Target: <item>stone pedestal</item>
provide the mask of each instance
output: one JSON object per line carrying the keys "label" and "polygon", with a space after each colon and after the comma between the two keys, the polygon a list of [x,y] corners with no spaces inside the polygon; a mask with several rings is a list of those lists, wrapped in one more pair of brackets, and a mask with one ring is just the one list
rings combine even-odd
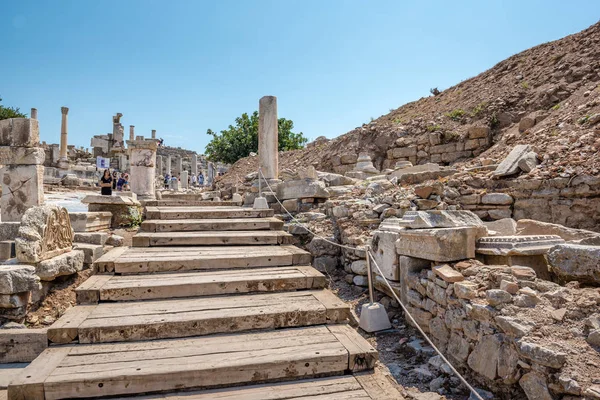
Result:
{"label": "stone pedestal", "polygon": [[122,113],[117,113],[113,118],[113,137],[112,135],[113,143],[113,148],[121,151],[124,147],[124,128],[120,121],[120,120],[123,115]]}
{"label": "stone pedestal", "polygon": [[198,161],[197,154],[193,154],[191,160],[191,171],[192,175],[196,176],[197,178],[198,174]]}
{"label": "stone pedestal", "polygon": [[44,170],[43,163],[45,158],[43,149],[39,148],[39,127],[37,119],[15,118],[0,121],[0,165],[4,165],[2,172],[2,195],[0,199],[0,213],[2,222],[19,222],[27,209],[33,206],[41,205],[44,201],[43,188],[43,180]]}
{"label": "stone pedestal", "polygon": [[156,152],[158,145],[158,141],[150,139],[151,140],[128,141],[127,144],[131,151],[130,168],[131,172],[130,181],[131,190],[142,200],[155,200],[155,182]]}
{"label": "stone pedestal", "polygon": [[274,96],[265,96],[260,99],[259,104],[259,164],[265,179],[278,179],[278,130],[277,107],[277,98]]}
{"label": "stone pedestal", "polygon": [[188,188],[188,171],[185,171],[185,170],[181,172],[180,181],[181,185],[181,189],[184,190]]}

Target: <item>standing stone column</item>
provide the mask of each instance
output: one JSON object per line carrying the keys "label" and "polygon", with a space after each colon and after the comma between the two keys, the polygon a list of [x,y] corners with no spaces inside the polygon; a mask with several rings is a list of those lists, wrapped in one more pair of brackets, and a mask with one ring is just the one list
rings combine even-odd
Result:
{"label": "standing stone column", "polygon": [[187,189],[188,187],[188,172],[189,171],[185,170],[181,172],[180,181],[181,179],[181,189]]}
{"label": "standing stone column", "polygon": [[151,133],[151,137],[152,139],[156,139],[156,130],[152,130]]}
{"label": "standing stone column", "polygon": [[160,177],[163,173],[163,156],[157,155],[156,171],[156,175]]}
{"label": "standing stone column", "polygon": [[266,179],[278,179],[278,132],[277,109],[277,98],[274,96],[263,96],[259,102],[259,164]]}
{"label": "standing stone column", "polygon": [[212,186],[213,182],[214,182],[215,172],[214,164],[211,162],[209,162],[208,165],[207,180],[207,184],[208,186]]}
{"label": "standing stone column", "polygon": [[158,146],[158,141],[149,139],[151,140],[141,140],[127,141],[127,145],[131,150],[130,168],[131,172],[130,181],[131,190],[137,195],[140,200],[151,200],[155,199],[155,179],[156,153]]}
{"label": "standing stone column", "polygon": [[36,119],[38,118],[38,114],[37,111],[39,111],[35,108],[31,108],[31,119]]}
{"label": "standing stone column", "polygon": [[168,156],[167,154],[166,169],[166,174],[170,175],[171,177],[172,173],[172,158],[170,154]]}
{"label": "standing stone column", "polygon": [[177,157],[176,155],[175,164],[174,171],[173,171],[175,175],[180,174],[181,174],[182,170],[182,158],[179,154]]}
{"label": "standing stone column", "polygon": [[135,133],[134,129],[135,127],[134,125],[130,125],[129,138],[130,141],[134,141],[135,139]]}
{"label": "standing stone column", "polygon": [[43,149],[39,147],[39,124],[37,119],[19,118],[0,120],[0,165],[4,166],[2,170],[2,195],[0,199],[0,217],[2,222],[20,222],[24,214],[30,207],[42,205],[44,201],[43,182],[45,153]]}
{"label": "standing stone column", "polygon": [[61,123],[61,131],[60,150],[60,154],[59,163],[68,163],[67,149],[68,141],[68,113],[69,109],[66,107],[61,107],[62,118]]}
{"label": "standing stone column", "polygon": [[198,161],[197,154],[194,153],[192,156],[191,161],[191,171],[192,175],[198,176]]}

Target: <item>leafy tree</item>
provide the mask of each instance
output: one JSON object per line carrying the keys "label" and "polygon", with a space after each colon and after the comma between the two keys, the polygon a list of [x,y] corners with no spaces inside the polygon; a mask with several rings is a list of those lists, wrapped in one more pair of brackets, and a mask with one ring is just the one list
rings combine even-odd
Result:
{"label": "leafy tree", "polygon": [[[235,119],[235,125],[230,125],[227,129],[217,133],[208,128],[207,132],[212,138],[206,148],[207,157],[211,160],[218,161],[231,164],[244,157],[246,157],[252,152],[258,152],[258,126],[259,116],[257,110],[251,116],[246,113]],[[308,139],[304,137],[302,132],[296,133],[292,132],[293,126],[293,121],[282,118],[278,118],[278,137],[279,143],[278,147],[280,151],[292,150],[301,148],[307,143]]]}
{"label": "leafy tree", "polygon": [[[27,115],[20,112],[19,108],[7,107],[4,106],[0,104],[0,120],[2,120],[12,118],[25,118],[28,116]],[[2,98],[0,98],[0,102],[2,102]]]}

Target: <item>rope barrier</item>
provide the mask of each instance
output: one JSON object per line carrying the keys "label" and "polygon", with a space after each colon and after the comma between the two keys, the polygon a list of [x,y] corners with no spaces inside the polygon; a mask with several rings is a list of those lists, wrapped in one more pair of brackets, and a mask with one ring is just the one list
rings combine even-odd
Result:
{"label": "rope barrier", "polygon": [[[477,400],[484,400],[481,396],[466,380],[454,367],[436,346],[419,325],[399,298],[394,291],[392,287],[375,260],[368,245],[364,250],[334,242],[319,235],[311,230],[293,216],[283,205],[275,194],[274,197],[282,208],[293,221],[300,225],[310,233],[316,237],[326,242],[342,248],[354,251],[365,251],[368,263],[372,263],[379,272],[380,277],[381,277],[397,302],[399,303],[405,314],[412,323],[429,344],[460,380],[471,392],[475,396]],[[262,176],[262,178],[271,192],[275,193],[262,172],[262,170],[259,166],[259,185]],[[371,294],[372,292],[372,287],[371,278],[369,275],[369,288]],[[371,303],[372,301],[372,294],[371,296]]]}

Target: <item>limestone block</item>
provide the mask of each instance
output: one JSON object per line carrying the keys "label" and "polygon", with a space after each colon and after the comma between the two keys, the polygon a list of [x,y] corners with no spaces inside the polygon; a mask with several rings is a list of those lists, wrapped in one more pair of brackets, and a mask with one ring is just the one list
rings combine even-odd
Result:
{"label": "limestone block", "polygon": [[[547,385],[546,378],[538,372],[529,372],[522,377],[519,381],[519,384],[525,393],[528,400],[553,400],[553,397],[550,393]],[[521,123],[524,121],[522,119]]]}
{"label": "limestone block", "polygon": [[277,197],[281,200],[308,198],[328,198],[329,194],[325,188],[325,184],[323,182],[312,180],[294,180],[292,181],[286,181],[278,185],[277,190]]}
{"label": "limestone block", "polygon": [[126,205],[139,206],[142,204],[137,200],[127,196],[114,196],[92,195],[87,195],[83,200],[82,198],[82,203],[87,204],[96,204],[119,205]]}
{"label": "limestone block", "polygon": [[355,154],[345,154],[340,157],[340,160],[341,164],[347,165],[348,164],[354,164],[357,162],[358,158],[359,157]]}
{"label": "limestone block", "polygon": [[72,227],[75,232],[94,232],[109,229],[111,224],[112,214],[109,212],[71,212],[69,215]]}
{"label": "limestone block", "polygon": [[38,276],[35,273],[35,267],[27,265],[0,265],[0,294],[11,294],[25,292],[38,289],[40,280]]}
{"label": "limestone block", "polygon": [[16,256],[19,262],[28,263],[36,263],[67,252],[72,250],[73,234],[67,209],[52,205],[47,205],[29,208],[23,217],[21,225],[18,232],[18,236],[15,240],[16,250]]}
{"label": "limestone block", "polygon": [[451,168],[441,168],[438,164],[428,163],[429,164],[418,165],[406,168],[398,169],[391,173],[391,177],[398,177],[398,185],[409,184],[416,184],[431,180],[435,180],[455,174],[458,170]]}
{"label": "limestone block", "polygon": [[551,270],[563,280],[567,281],[576,280],[585,283],[591,283],[596,284],[600,283],[600,246],[592,246],[572,244],[560,244],[550,249],[547,256]]}
{"label": "limestone block", "polygon": [[35,147],[39,146],[39,124],[37,119],[19,118],[13,118],[11,119],[0,120],[0,146],[29,147]]}
{"label": "limestone block", "polygon": [[79,243],[91,244],[100,245],[104,245],[109,237],[108,233],[104,232],[76,232],[74,235],[73,241]]}
{"label": "limestone block", "polygon": [[27,291],[27,292],[16,293],[10,294],[0,294],[0,309],[26,309],[31,297],[31,292]]}
{"label": "limestone block", "polygon": [[[47,329],[2,329],[0,332],[0,363],[26,363],[32,361],[48,347]],[[1,398],[1,390],[0,397]]]}
{"label": "limestone block", "polygon": [[410,145],[412,146],[395,148],[392,151],[392,157],[395,158],[403,158],[407,157],[416,156],[417,154],[417,145]]}
{"label": "limestone block", "polygon": [[458,282],[454,284],[454,292],[458,298],[465,299],[472,299],[477,297],[477,292],[478,284],[468,281],[461,281],[463,282]]}
{"label": "limestone block", "polygon": [[477,253],[487,255],[515,256],[522,255],[536,255],[545,254],[555,245],[564,243],[564,240],[555,235],[539,235],[537,236],[505,236],[485,237],[478,240],[477,245]]}
{"label": "limestone block", "polygon": [[401,231],[405,228],[414,229],[445,228],[468,226],[483,226],[483,222],[475,214],[470,211],[464,210],[431,210],[427,211],[409,211],[405,212],[402,218],[388,218],[382,222],[379,229],[387,231]]}
{"label": "limestone block", "polygon": [[20,147],[0,146],[0,165],[36,165],[43,164],[45,159],[45,153],[43,149],[38,147]]}
{"label": "limestone block", "polygon": [[499,220],[488,222],[482,222],[488,229],[488,234],[491,236],[511,236],[516,235],[517,222],[511,218],[504,218]]}
{"label": "limestone block", "polygon": [[67,253],[64,253],[56,257],[39,262],[36,266],[36,274],[44,281],[50,281],[59,276],[70,275],[82,270],[84,261],[84,252],[80,250],[73,250]]}
{"label": "limestone block", "polygon": [[[396,281],[400,281],[400,274],[398,266],[398,257],[396,253],[395,244],[399,237],[399,234],[394,232],[389,232],[377,230],[374,233],[372,240],[372,249],[373,257],[383,274],[383,276],[389,280]],[[375,268],[373,269],[377,272]]]}
{"label": "limestone block", "polygon": [[533,343],[523,341],[519,341],[517,344],[517,349],[520,355],[532,361],[545,366],[558,369],[562,368],[566,361],[567,354],[544,347]]}
{"label": "limestone block", "polygon": [[434,273],[443,280],[448,283],[452,283],[459,282],[464,280],[464,276],[459,272],[455,270],[451,267],[446,264],[445,265],[437,266],[433,268]]}
{"label": "limestone block", "polygon": [[355,185],[356,180],[346,176],[338,174],[331,173],[317,172],[318,179],[324,181],[328,187],[335,186]]}
{"label": "limestone block", "polygon": [[497,376],[497,360],[499,359],[500,349],[502,342],[502,335],[497,334],[495,335],[491,335],[483,336],[482,338],[477,344],[471,353],[468,358],[468,364],[473,370],[491,380],[494,380]]}
{"label": "limestone block", "polygon": [[470,140],[471,139],[475,139],[486,138],[489,136],[490,132],[490,128],[486,126],[470,126],[467,131]]}
{"label": "limestone block", "polygon": [[90,265],[103,255],[103,246],[101,245],[80,243],[74,243],[74,249],[83,251],[84,255],[83,264]]}
{"label": "limestone block", "polygon": [[518,164],[519,160],[532,150],[530,145],[516,145],[512,150],[506,158],[500,163],[496,169],[493,174],[496,177],[500,177],[507,176],[515,174],[520,171]]}
{"label": "limestone block", "polygon": [[2,168],[2,196],[0,201],[1,219],[3,222],[20,221],[26,210],[31,207],[40,205],[44,202],[43,185],[43,179],[44,169],[43,165],[10,165]]}
{"label": "limestone block", "polygon": [[501,209],[491,209],[487,210],[487,213],[489,217],[495,220],[510,218],[512,217],[512,213],[510,209],[508,208],[503,208]]}
{"label": "limestone block", "polygon": [[518,167],[523,171],[527,173],[537,167],[538,163],[537,154],[534,152],[527,152],[518,162]]}
{"label": "limestone block", "polygon": [[510,195],[503,193],[486,193],[481,198],[481,202],[486,205],[509,205],[513,203],[513,199]]}
{"label": "limestone block", "polygon": [[486,234],[487,230],[484,226],[467,227],[431,229],[405,230],[401,232],[399,239],[396,243],[396,250],[398,254],[434,261],[443,262],[457,261],[475,257],[475,241]]}

